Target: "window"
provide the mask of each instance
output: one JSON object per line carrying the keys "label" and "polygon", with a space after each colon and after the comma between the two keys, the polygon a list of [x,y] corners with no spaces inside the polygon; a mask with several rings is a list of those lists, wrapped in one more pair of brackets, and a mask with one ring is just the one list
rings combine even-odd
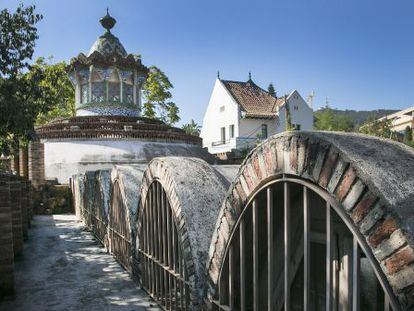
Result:
{"label": "window", "polygon": [[293,130],[301,130],[301,125],[299,124],[292,124]]}
{"label": "window", "polygon": [[117,82],[108,82],[108,101],[113,102],[119,102],[120,100],[120,84]]}
{"label": "window", "polygon": [[88,98],[89,84],[87,83],[85,83],[81,85],[81,103],[86,103],[88,102]]}
{"label": "window", "polygon": [[296,105],[294,105],[294,110],[299,110],[299,107]]}
{"label": "window", "polygon": [[104,102],[105,100],[105,91],[106,93],[105,86],[105,82],[94,82],[92,85],[92,102]]}
{"label": "window", "polygon": [[220,112],[224,112],[225,110],[225,106],[221,106],[220,108]]}
{"label": "window", "polygon": [[221,142],[224,144],[226,142],[225,127],[221,127]]}
{"label": "window", "polygon": [[268,129],[267,124],[262,124],[261,133],[261,138],[264,139],[268,137]]}
{"label": "window", "polygon": [[133,104],[133,86],[129,84],[125,83],[123,85],[123,102],[131,104]]}
{"label": "window", "polygon": [[234,125],[230,125],[229,128],[229,138],[234,138]]}

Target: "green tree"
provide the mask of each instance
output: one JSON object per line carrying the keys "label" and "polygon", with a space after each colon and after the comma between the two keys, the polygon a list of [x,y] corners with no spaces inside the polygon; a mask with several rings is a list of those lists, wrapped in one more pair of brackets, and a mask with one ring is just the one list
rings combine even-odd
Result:
{"label": "green tree", "polygon": [[273,96],[276,97],[276,92],[274,87],[272,83],[270,83],[268,87],[268,93]]}
{"label": "green tree", "polygon": [[34,130],[34,126],[46,123],[53,119],[60,117],[69,117],[74,115],[74,89],[69,80],[65,70],[66,64],[62,62],[54,64],[48,64],[44,58],[39,58],[30,68],[27,72],[18,74],[16,77],[5,79],[0,79],[0,105],[3,112],[0,116],[0,132],[2,149],[7,151],[6,145],[10,144],[16,145],[18,140],[25,140],[29,139]]}
{"label": "green tree", "polygon": [[340,115],[335,114],[332,109],[328,107],[328,106],[314,113],[314,128],[318,130],[350,132],[354,130],[354,123],[352,119],[348,116]]}
{"label": "green tree", "polygon": [[189,123],[183,125],[182,128],[187,134],[192,135],[199,136],[201,131],[201,126],[198,124],[192,119],[191,120]]}
{"label": "green tree", "polygon": [[28,60],[30,60],[34,52],[35,42],[38,38],[36,25],[44,16],[35,13],[35,5],[25,7],[21,3],[13,14],[6,9],[0,10],[0,74],[3,76],[16,76],[20,71],[22,69],[28,68],[29,65]]}
{"label": "green tree", "polygon": [[386,119],[380,120],[377,119],[373,116],[369,116],[366,122],[360,126],[359,131],[361,133],[369,135],[375,136],[392,139],[392,138],[396,138],[391,129],[391,121]]}
{"label": "green tree", "polygon": [[0,10],[0,121],[0,144],[1,152],[9,153],[11,148],[17,147],[19,138],[26,136],[28,133],[28,128],[32,128],[30,125],[30,121],[36,110],[27,99],[39,96],[40,92],[38,85],[32,83],[22,75],[23,70],[30,68],[29,61],[32,57],[34,50],[35,42],[38,38],[36,24],[42,19],[42,15],[35,13],[35,6],[24,7],[21,3],[13,14],[6,9]]}
{"label": "green tree", "polygon": [[149,69],[149,73],[143,88],[143,93],[145,100],[143,107],[143,115],[146,117],[160,119],[168,124],[172,125],[180,120],[179,113],[179,109],[174,102],[171,101],[172,95],[170,91],[173,87],[165,73],[155,66],[151,66]]}
{"label": "green tree", "polygon": [[41,92],[41,96],[37,98],[36,105],[42,107],[37,116],[35,122],[37,125],[44,124],[56,118],[69,117],[73,116],[75,113],[75,92],[66,72],[66,62],[51,63],[52,58],[49,58],[49,62],[48,64],[44,58],[38,58],[25,77],[34,83],[38,83]]}

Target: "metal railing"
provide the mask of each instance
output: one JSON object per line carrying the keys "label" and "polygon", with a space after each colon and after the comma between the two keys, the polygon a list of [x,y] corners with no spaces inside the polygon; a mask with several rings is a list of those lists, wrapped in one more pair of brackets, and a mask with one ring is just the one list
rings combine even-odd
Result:
{"label": "metal railing", "polygon": [[186,267],[182,249],[181,241],[178,234],[177,227],[171,207],[164,190],[159,182],[154,181],[149,188],[147,195],[143,204],[144,208],[142,215],[141,238],[139,242],[140,265],[142,286],[161,307],[165,310],[188,310],[190,299]]}
{"label": "metal railing", "polygon": [[382,271],[363,237],[351,224],[348,217],[335,200],[322,189],[303,179],[285,177],[269,182],[258,190],[251,199],[239,218],[228,243],[225,258],[222,262],[218,282],[213,299],[213,310],[385,310],[399,310],[396,301]]}

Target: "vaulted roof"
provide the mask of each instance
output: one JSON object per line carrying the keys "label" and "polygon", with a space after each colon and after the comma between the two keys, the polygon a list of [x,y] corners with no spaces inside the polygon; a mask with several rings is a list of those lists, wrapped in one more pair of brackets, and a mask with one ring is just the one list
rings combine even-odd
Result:
{"label": "vaulted roof", "polygon": [[224,80],[220,80],[233,98],[238,104],[242,110],[246,113],[246,117],[257,118],[272,118],[276,116],[278,106],[281,106],[286,102],[284,97],[277,98],[269,94],[269,93],[258,86],[250,79],[246,82]]}

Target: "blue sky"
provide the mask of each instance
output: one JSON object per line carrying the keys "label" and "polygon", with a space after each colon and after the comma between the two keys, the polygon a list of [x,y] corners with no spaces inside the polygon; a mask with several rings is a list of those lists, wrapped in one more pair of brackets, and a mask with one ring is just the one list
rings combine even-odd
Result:
{"label": "blue sky", "polygon": [[[186,0],[141,0],[137,1],[105,0],[76,0],[67,1],[43,0],[39,1],[22,1],[26,4],[35,3],[38,11],[44,15],[44,20],[38,25],[40,38],[37,43],[35,57],[53,55],[56,61],[67,60],[81,52],[88,52],[94,40],[104,32],[98,21],[106,12],[106,6],[117,20],[113,33],[118,36],[128,52],[141,54],[145,65],[156,65],[166,72],[174,86],[174,100],[180,108],[183,124],[192,118],[201,123],[218,71],[223,79],[247,80],[249,70],[257,84],[265,88],[272,81],[281,96],[297,88],[304,98],[313,90],[316,94],[314,108],[323,107],[327,96],[331,106],[336,108],[367,110],[382,108],[401,109],[414,105],[414,1],[321,0],[279,1],[210,0],[206,1]],[[18,2],[14,0],[0,0],[0,7],[14,9]]]}

